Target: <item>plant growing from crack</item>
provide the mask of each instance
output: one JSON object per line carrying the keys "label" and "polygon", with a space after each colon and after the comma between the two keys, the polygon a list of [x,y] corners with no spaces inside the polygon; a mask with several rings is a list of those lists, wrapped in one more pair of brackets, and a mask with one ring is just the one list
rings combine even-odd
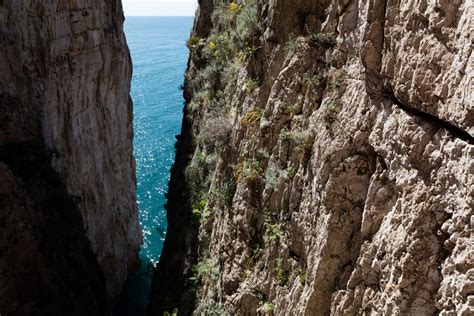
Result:
{"label": "plant growing from crack", "polygon": [[313,33],[309,34],[309,40],[310,44],[327,49],[332,47],[336,45],[336,36],[333,34],[324,33],[320,32],[321,33]]}
{"label": "plant growing from crack", "polygon": [[279,257],[277,260],[276,266],[273,271],[278,284],[278,285],[283,286],[284,286],[287,284],[288,280],[288,273],[284,268],[283,258]]}
{"label": "plant growing from crack", "polygon": [[266,302],[263,306],[262,310],[264,310],[262,311],[269,314],[273,314],[274,310],[275,310],[275,306],[274,304],[270,302]]}
{"label": "plant growing from crack", "polygon": [[274,242],[278,241],[283,237],[284,233],[283,229],[281,224],[277,223],[275,223],[271,215],[267,215],[265,221],[264,225],[265,231],[265,239],[269,242]]}
{"label": "plant growing from crack", "polygon": [[256,127],[260,121],[263,115],[263,109],[259,108],[254,108],[254,109],[245,113],[244,116],[241,121],[241,125],[247,127]]}
{"label": "plant growing from crack", "polygon": [[231,166],[234,170],[234,174],[237,181],[241,179],[251,182],[262,178],[263,173],[263,169],[261,165],[257,160],[253,159],[247,159],[242,162],[236,165]]}

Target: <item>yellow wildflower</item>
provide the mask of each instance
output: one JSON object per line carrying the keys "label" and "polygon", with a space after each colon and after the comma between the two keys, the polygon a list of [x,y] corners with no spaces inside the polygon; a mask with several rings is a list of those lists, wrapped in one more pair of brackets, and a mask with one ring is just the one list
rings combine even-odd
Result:
{"label": "yellow wildflower", "polygon": [[242,9],[242,5],[239,5],[234,2],[231,2],[229,5],[229,7],[230,11],[234,14],[239,14]]}

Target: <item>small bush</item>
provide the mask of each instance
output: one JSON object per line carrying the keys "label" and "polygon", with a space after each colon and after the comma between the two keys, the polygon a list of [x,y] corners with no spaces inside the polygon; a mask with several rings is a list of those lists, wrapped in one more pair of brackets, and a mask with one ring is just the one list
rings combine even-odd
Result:
{"label": "small bush", "polygon": [[249,95],[253,94],[253,93],[259,86],[259,82],[256,80],[251,78],[247,80],[246,85],[246,91]]}
{"label": "small bush", "polygon": [[303,270],[300,266],[298,266],[293,269],[292,269],[290,278],[292,283],[296,278],[297,278],[302,285],[305,285],[306,283],[307,276],[307,272]]}
{"label": "small bush", "polygon": [[276,223],[272,220],[271,216],[267,216],[267,217],[264,224],[265,230],[265,239],[269,242],[279,241],[283,236],[284,234],[283,228],[282,228],[281,224]]}
{"label": "small bush", "polygon": [[243,5],[240,5],[234,2],[231,2],[229,5],[229,10],[230,10],[232,14],[236,15],[240,13],[242,11]]}
{"label": "small bush", "polygon": [[286,129],[282,131],[281,132],[279,136],[279,139],[283,141],[288,141],[292,139],[292,133]]}
{"label": "small bush", "polygon": [[208,198],[206,197],[202,197],[198,202],[194,204],[192,208],[192,212],[196,219],[201,223],[205,222],[209,217],[211,214],[209,207],[207,206]]}
{"label": "small bush", "polygon": [[298,45],[297,38],[293,33],[291,34],[290,34],[287,42],[284,49],[285,56],[287,57],[293,54],[296,50]]}
{"label": "small bush", "polygon": [[308,130],[304,130],[302,131],[297,131],[292,133],[293,138],[297,145],[297,148],[302,149],[300,150],[306,151],[311,149],[314,143],[314,137],[315,137],[313,132]]}
{"label": "small bush", "polygon": [[199,43],[201,39],[197,36],[195,35],[191,35],[189,39],[187,40],[186,45],[190,50],[194,49]]}
{"label": "small bush", "polygon": [[193,270],[194,274],[192,278],[191,279],[192,281],[199,282],[205,279],[216,280],[218,279],[219,274],[219,270],[217,265],[209,258],[204,258],[204,259],[197,263],[194,268]]}
{"label": "small bush", "polygon": [[212,193],[213,197],[218,201],[222,202],[225,205],[230,205],[232,202],[235,192],[236,188],[236,184],[234,179],[232,177],[230,180],[226,182],[220,187],[215,189]]}
{"label": "small bush", "polygon": [[275,305],[272,303],[266,302],[263,307],[263,311],[266,313],[271,313],[269,314],[273,313],[274,309],[275,309]]}
{"label": "small bush", "polygon": [[288,272],[284,269],[284,265],[282,257],[277,259],[277,264],[273,271],[276,279],[278,283],[280,286],[284,286],[287,284],[288,280]]}
{"label": "small bush", "polygon": [[179,311],[176,307],[171,313],[167,311],[166,310],[163,314],[163,316],[178,316],[179,312]]}
{"label": "small bush", "polygon": [[328,49],[336,45],[336,38],[334,34],[320,33],[311,33],[309,36],[309,40],[310,44],[324,48]]}
{"label": "small bush", "polygon": [[246,42],[245,45],[245,49],[244,49],[246,57],[247,56],[254,56],[259,49],[262,49],[262,46],[259,46],[257,47],[252,44],[248,42]]}
{"label": "small bush", "polygon": [[307,274],[306,272],[301,272],[299,275],[299,280],[302,285],[305,285],[306,284]]}
{"label": "small bush", "polygon": [[225,145],[229,140],[232,126],[232,122],[226,117],[219,115],[215,117],[207,118],[204,123],[199,135],[199,139],[206,145],[209,146],[213,145],[219,147]]}
{"label": "small bush", "polygon": [[339,89],[342,85],[345,79],[346,74],[344,70],[342,69],[338,69],[334,71],[334,72],[331,79],[331,87],[334,91],[335,90]]}
{"label": "small bush", "polygon": [[287,130],[283,130],[278,137],[282,140],[288,141],[289,140],[293,140],[296,144],[297,148],[301,150],[306,151],[311,149],[313,144],[314,144],[314,135],[313,131],[306,130],[302,130],[291,132]]}
{"label": "small bush", "polygon": [[324,116],[324,120],[326,124],[327,128],[328,127],[337,120],[337,115],[339,114],[340,108],[339,104],[337,102],[333,101],[332,101],[330,102],[329,102],[325,109]]}
{"label": "small bush", "polygon": [[261,178],[263,173],[263,169],[258,161],[257,161],[253,159],[249,160],[246,160],[243,162],[236,165],[232,166],[234,169],[234,174],[237,180],[244,179],[248,181],[253,181],[257,180]]}
{"label": "small bush", "polygon": [[285,109],[285,114],[287,114],[291,117],[292,117],[300,112],[300,106],[299,108],[298,104],[290,104],[292,105],[287,105]]}
{"label": "small bush", "polygon": [[310,74],[306,74],[303,79],[303,86],[307,89],[309,89],[317,85],[319,85],[322,79],[322,77],[318,75]]}
{"label": "small bush", "polygon": [[288,178],[292,179],[296,174],[298,170],[297,169],[295,166],[291,165],[289,165],[286,170],[286,175],[287,173]]}
{"label": "small bush", "polygon": [[244,116],[241,122],[241,125],[247,127],[256,127],[260,121],[262,116],[263,116],[263,109],[259,108],[256,108],[244,114]]}
{"label": "small bush", "polygon": [[200,151],[197,150],[190,163],[186,169],[185,174],[186,182],[191,193],[194,199],[200,198],[204,195],[201,191],[201,188],[207,186],[210,179],[208,170],[212,162],[213,155],[208,156]]}
{"label": "small bush", "polygon": [[255,43],[258,39],[258,35],[261,31],[260,20],[258,14],[256,1],[245,1],[243,4],[242,1],[235,1],[228,3],[223,1],[216,4],[213,14],[212,19],[215,31],[211,36],[211,38],[220,36],[222,40],[220,48],[222,52],[221,56],[226,55],[227,61],[240,52],[246,50],[246,47],[250,48],[255,47]]}
{"label": "small bush", "polygon": [[196,307],[196,309],[193,313],[193,315],[217,316],[227,316],[231,314],[224,308],[224,307],[221,303],[217,302],[214,299],[208,298],[199,301]]}

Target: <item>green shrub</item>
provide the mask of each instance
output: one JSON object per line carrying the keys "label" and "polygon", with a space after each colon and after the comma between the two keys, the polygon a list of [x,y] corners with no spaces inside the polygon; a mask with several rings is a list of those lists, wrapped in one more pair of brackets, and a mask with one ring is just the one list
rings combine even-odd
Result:
{"label": "green shrub", "polygon": [[218,201],[222,202],[225,205],[230,205],[232,202],[235,193],[236,187],[235,179],[233,178],[232,178],[226,182],[220,187],[215,189],[212,193],[213,197]]}
{"label": "green shrub", "polygon": [[207,181],[207,171],[208,167],[207,156],[198,150],[193,157],[193,158],[188,166],[185,171],[186,182],[193,196],[198,198],[202,196],[201,187],[205,185]]}
{"label": "green shrub", "polygon": [[210,37],[212,39],[220,38],[216,42],[219,52],[220,57],[223,57],[225,62],[228,62],[240,52],[244,52],[253,54],[257,49],[255,44],[257,40],[258,35],[261,31],[260,20],[258,17],[258,11],[256,1],[252,0],[250,1],[235,1],[230,3],[222,2],[218,3],[213,13],[212,19],[215,31]]}
{"label": "green shrub", "polygon": [[191,276],[191,281],[199,282],[205,279],[214,280],[214,281],[218,279],[219,273],[219,269],[217,265],[212,261],[212,259],[206,257],[197,263],[194,267],[193,271],[194,273],[192,278]]}
{"label": "green shrub", "polygon": [[287,57],[291,55],[293,55],[296,50],[298,45],[297,38],[293,33],[291,34],[290,34],[284,49],[285,56]]}
{"label": "green shrub", "polygon": [[244,6],[236,19],[236,23],[235,32],[237,39],[243,41],[241,42],[244,46],[250,47],[252,43],[256,41],[256,37],[261,31],[261,26],[259,17],[258,12],[257,4],[255,0],[246,0]]}
{"label": "green shrub", "polygon": [[272,303],[266,302],[263,307],[263,311],[266,313],[271,313],[269,314],[273,313],[274,309],[275,309],[275,305]]}
{"label": "green shrub", "polygon": [[189,39],[187,40],[186,45],[190,50],[194,49],[199,43],[201,39],[201,38],[195,35],[191,35]]}
{"label": "green shrub", "polygon": [[297,146],[300,150],[307,151],[311,149],[314,143],[314,138],[315,136],[313,131],[307,130],[303,130],[301,131],[296,131],[292,133],[292,136]]}
{"label": "green shrub", "polygon": [[207,206],[208,198],[204,197],[194,204],[192,208],[192,212],[196,219],[201,223],[205,222],[209,217],[211,215],[211,211],[209,207]]}
{"label": "green shrub", "polygon": [[297,278],[302,285],[305,285],[306,283],[307,276],[307,272],[303,270],[300,266],[296,266],[298,267],[293,268],[291,272],[290,278],[291,282],[292,282]]}
{"label": "green shrub", "polygon": [[221,303],[217,302],[214,299],[206,298],[199,301],[196,308],[192,315],[218,316],[226,316],[230,315],[230,314]]}
{"label": "green shrub", "polygon": [[322,77],[318,75],[312,74],[307,73],[304,77],[303,80],[303,85],[306,89],[310,89],[311,88],[314,86],[319,85],[322,79]]}
{"label": "green shrub", "polygon": [[249,95],[253,94],[253,93],[259,86],[259,82],[256,80],[252,78],[251,78],[247,80],[246,85],[246,91]]}
{"label": "green shrub", "polygon": [[291,165],[289,165],[286,170],[286,175],[287,173],[288,178],[292,179],[296,174],[298,170],[295,166]]}
{"label": "green shrub", "polygon": [[265,231],[265,239],[269,242],[276,242],[278,241],[284,236],[284,232],[281,224],[275,223],[270,215],[267,215],[264,225]]}
{"label": "green shrub", "polygon": [[282,140],[293,140],[296,144],[297,148],[301,150],[306,151],[311,149],[313,144],[314,144],[314,132],[309,130],[299,130],[291,132],[287,130],[283,130],[278,137]]}
{"label": "green shrub", "polygon": [[232,127],[232,123],[228,117],[223,115],[209,115],[204,121],[203,125],[201,129],[198,137],[202,144],[209,146],[216,147],[214,146],[220,147],[224,146],[229,140]]}
{"label": "green shrub", "polygon": [[288,272],[284,269],[284,265],[282,257],[277,259],[277,264],[273,271],[278,284],[281,286],[285,286],[287,284],[288,280]]}
{"label": "green shrub", "polygon": [[334,90],[336,90],[340,88],[345,79],[346,74],[344,70],[342,69],[336,69],[332,75],[331,82],[331,88]]}
{"label": "green shrub", "polygon": [[280,132],[279,139],[284,141],[288,141],[292,139],[292,133],[286,129],[285,129]]}
{"label": "green shrub", "polygon": [[309,36],[309,40],[310,44],[324,48],[328,49],[336,45],[336,37],[334,34],[320,33],[311,33]]}
{"label": "green shrub", "polygon": [[327,128],[328,127],[337,120],[337,116],[338,116],[340,110],[340,106],[337,102],[333,101],[332,101],[328,103],[325,109],[324,116],[324,120],[326,124]]}
{"label": "green shrub", "polygon": [[299,275],[299,280],[302,285],[305,285],[306,284],[307,274],[306,272],[301,272]]}
{"label": "green shrub", "polygon": [[263,173],[263,169],[260,163],[254,159],[248,159],[244,161],[243,162],[236,165],[232,166],[234,170],[234,174],[237,180],[243,179],[251,182],[256,180],[261,179]]}
{"label": "green shrub", "polygon": [[300,108],[298,104],[290,104],[292,105],[287,105],[285,109],[285,114],[290,115],[292,117],[300,112]]}
{"label": "green shrub", "polygon": [[171,313],[167,311],[166,310],[163,314],[163,316],[178,316],[179,311],[176,307]]}
{"label": "green shrub", "polygon": [[258,50],[262,49],[262,46],[259,46],[257,47],[252,44],[251,44],[248,42],[246,42],[244,51],[246,56],[254,56]]}

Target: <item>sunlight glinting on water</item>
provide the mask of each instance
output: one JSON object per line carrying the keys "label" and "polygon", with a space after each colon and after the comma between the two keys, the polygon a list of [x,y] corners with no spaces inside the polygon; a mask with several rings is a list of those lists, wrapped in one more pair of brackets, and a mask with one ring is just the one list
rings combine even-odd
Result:
{"label": "sunlight glinting on water", "polygon": [[166,212],[164,207],[170,171],[174,158],[175,135],[180,133],[183,103],[182,92],[179,87],[183,82],[183,77],[186,66],[188,53],[185,43],[188,37],[192,24],[192,18],[164,18],[128,17],[126,21],[126,33],[133,60],[134,70],[132,85],[132,96],[134,103],[134,119],[135,133],[134,150],[137,168],[137,195],[140,214],[140,223],[142,227],[144,238],[141,254],[142,259],[156,264],[161,253],[165,235],[166,225]]}

